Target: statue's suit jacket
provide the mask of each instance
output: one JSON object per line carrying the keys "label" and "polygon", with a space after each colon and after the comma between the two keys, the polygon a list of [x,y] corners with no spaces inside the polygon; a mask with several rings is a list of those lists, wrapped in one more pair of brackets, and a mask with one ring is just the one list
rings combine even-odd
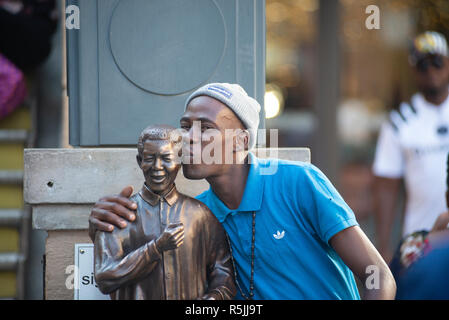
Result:
{"label": "statue's suit jacket", "polygon": [[[198,299],[212,297],[218,299],[232,299],[236,292],[230,255],[224,229],[216,218],[206,206],[198,200],[179,193],[175,187],[162,197],[152,192],[144,185],[140,192],[130,198],[138,205],[135,221],[129,222],[124,229],[116,228],[112,233],[97,231],[95,239],[95,279],[100,290],[104,293],[109,293],[112,299]],[[155,241],[169,224],[183,222],[185,235],[183,244],[176,249],[160,253],[155,245]]]}

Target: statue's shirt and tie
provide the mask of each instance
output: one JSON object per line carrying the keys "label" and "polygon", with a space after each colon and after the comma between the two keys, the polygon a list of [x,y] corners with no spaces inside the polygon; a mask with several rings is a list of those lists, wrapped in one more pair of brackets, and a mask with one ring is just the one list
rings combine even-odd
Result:
{"label": "statue's shirt and tie", "polygon": [[[164,176],[162,169],[156,174],[141,163],[145,163],[145,153],[148,147],[155,146],[151,141],[145,141],[145,131],[150,132],[149,139],[162,130],[168,130],[163,127],[149,127],[142,133],[141,138],[144,149],[140,165],[146,177],[146,182],[140,191],[130,198],[137,204],[136,219],[123,229],[115,228],[111,233],[97,231],[95,239],[95,275],[97,284],[103,293],[109,293],[112,299],[232,299],[236,292],[230,255],[223,227],[209,209],[199,201],[178,192],[173,182],[179,168],[169,169]],[[166,238],[169,233],[177,247],[172,249],[161,239]],[[171,146],[162,142],[156,145],[156,149],[160,147],[162,152]],[[165,181],[169,188],[164,190],[165,186],[161,181]],[[148,185],[149,183],[157,192],[152,191]],[[152,154],[151,160],[159,155]]]}

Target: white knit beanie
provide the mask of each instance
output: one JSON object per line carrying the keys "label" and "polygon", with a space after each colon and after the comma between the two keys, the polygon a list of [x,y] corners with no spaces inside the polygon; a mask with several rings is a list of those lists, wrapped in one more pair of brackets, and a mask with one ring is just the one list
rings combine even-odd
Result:
{"label": "white knit beanie", "polygon": [[256,100],[249,96],[241,86],[237,84],[221,83],[212,83],[203,86],[192,93],[186,101],[185,110],[192,99],[199,96],[209,96],[218,100],[230,108],[242,122],[245,127],[249,132],[250,136],[249,147],[250,151],[256,145],[257,131],[259,124],[259,115],[261,108],[260,104]]}

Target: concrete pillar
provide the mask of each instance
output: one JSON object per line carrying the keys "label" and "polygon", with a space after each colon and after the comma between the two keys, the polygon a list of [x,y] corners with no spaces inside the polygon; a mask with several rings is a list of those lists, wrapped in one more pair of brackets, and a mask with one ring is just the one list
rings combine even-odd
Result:
{"label": "concrete pillar", "polygon": [[336,186],[338,179],[339,155],[339,144],[337,130],[337,109],[339,102],[340,87],[339,70],[340,63],[339,58],[339,0],[320,0],[319,4],[318,21],[318,75],[315,86],[316,90],[315,95],[315,109],[318,125],[314,136],[313,147],[313,163],[319,167]]}

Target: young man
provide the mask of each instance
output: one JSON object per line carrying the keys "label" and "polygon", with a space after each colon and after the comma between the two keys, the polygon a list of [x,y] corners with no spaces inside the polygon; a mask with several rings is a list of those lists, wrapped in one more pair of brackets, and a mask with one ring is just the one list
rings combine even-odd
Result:
{"label": "young man", "polygon": [[230,255],[223,228],[207,207],[199,201],[179,193],[174,182],[180,167],[178,159],[179,144],[172,138],[175,128],[167,126],[149,126],[139,136],[137,161],[145,178],[145,182],[140,192],[129,199],[137,204],[136,219],[122,229],[116,229],[112,232],[97,232],[95,239],[95,278],[100,290],[104,293],[109,293],[113,299],[191,300],[198,299],[232,299],[236,292]]}
{"label": "young man", "polygon": [[425,32],[415,38],[410,54],[410,62],[413,67],[419,92],[412,96],[411,101],[402,103],[398,111],[392,111],[388,122],[383,125],[379,137],[373,167],[375,179],[376,232],[379,250],[386,260],[390,260],[391,254],[390,247],[391,231],[395,215],[400,183],[404,178],[406,190],[406,203],[403,236],[423,229],[430,230],[438,216],[447,209],[444,201],[445,185],[445,179],[444,175],[446,158],[449,148],[449,64],[447,43],[443,35],[435,32]]}
{"label": "young man", "polygon": [[[192,179],[207,179],[211,188],[196,198],[208,206],[225,228],[230,240],[240,298],[259,299],[360,299],[352,272],[365,284],[374,270],[377,284],[365,290],[365,299],[393,299],[395,294],[395,282],[385,262],[358,226],[353,213],[326,177],[314,165],[273,159],[261,160],[249,152],[255,145],[255,135],[259,122],[260,105],[236,84],[217,83],[207,85],[197,90],[187,99],[185,112],[181,119],[181,127],[186,133],[187,148],[183,151],[185,155],[195,158],[196,150],[222,150],[221,156],[214,154],[217,158],[233,161],[199,162],[183,162],[183,172],[186,177]],[[94,235],[96,229],[110,231],[116,226],[121,227],[126,225],[125,219],[132,221],[134,205],[127,198],[131,192],[131,188],[125,188],[120,195],[107,197],[96,203],[90,217],[90,236]],[[234,135],[226,134],[227,130],[242,131],[248,133]],[[270,176],[267,167],[277,167]],[[200,135],[194,132],[199,123]]]}

